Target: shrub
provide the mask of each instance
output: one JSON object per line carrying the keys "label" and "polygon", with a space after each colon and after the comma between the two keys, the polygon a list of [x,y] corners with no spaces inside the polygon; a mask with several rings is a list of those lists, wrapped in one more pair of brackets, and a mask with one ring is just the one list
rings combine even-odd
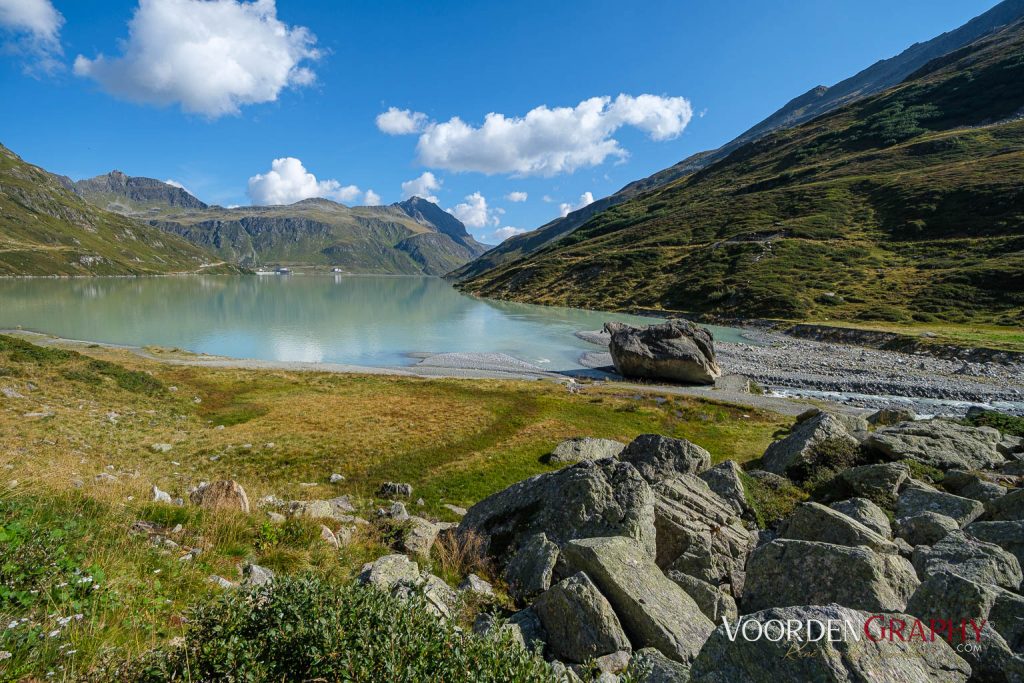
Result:
{"label": "shrub", "polygon": [[1009,415],[995,411],[984,411],[966,418],[968,423],[974,426],[989,426],[997,429],[1002,433],[1020,437],[1024,437],[1024,417],[1020,417]]}
{"label": "shrub", "polygon": [[846,439],[838,438],[828,438],[812,446],[805,461],[794,467],[788,472],[794,480],[804,482],[812,489],[831,480],[838,473],[862,463],[862,453],[860,447]]}
{"label": "shrub", "polygon": [[807,499],[807,494],[802,490],[788,481],[777,486],[773,486],[761,480],[751,477],[745,473],[741,473],[741,478],[746,492],[747,500],[754,512],[756,522],[760,528],[768,528],[790,515],[797,505]]}
{"label": "shrub", "polygon": [[545,662],[536,655],[514,645],[508,634],[488,638],[467,633],[427,612],[422,596],[414,595],[406,602],[372,587],[350,584],[338,586],[310,577],[279,577],[272,586],[234,591],[194,611],[182,646],[155,651],[113,676],[134,681],[210,680],[227,681],[343,680],[348,681],[521,681],[525,683],[555,680]]}

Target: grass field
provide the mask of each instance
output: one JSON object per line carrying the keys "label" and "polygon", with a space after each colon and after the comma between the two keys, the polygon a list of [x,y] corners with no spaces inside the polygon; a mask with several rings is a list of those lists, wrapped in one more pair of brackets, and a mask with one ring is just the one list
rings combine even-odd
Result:
{"label": "grass field", "polygon": [[[190,487],[203,480],[234,478],[244,486],[252,502],[272,494],[284,499],[314,499],[349,494],[364,517],[384,502],[373,497],[379,484],[392,479],[414,485],[411,513],[452,520],[445,503],[467,506],[517,480],[551,468],[540,460],[561,438],[588,435],[628,440],[640,433],[655,432],[687,438],[707,448],[717,459],[754,459],[790,420],[776,415],[675,396],[638,396],[596,383],[575,394],[554,383],[423,379],[312,373],[193,368],[148,361],[129,352],[97,347],[79,353],[0,336],[0,387],[21,397],[0,397],[0,615],[4,624],[27,618],[16,627],[0,631],[0,649],[13,655],[0,663],[0,674],[63,677],[138,653],[181,634],[188,607],[219,591],[206,579],[214,573],[237,581],[239,564],[249,560],[285,573],[312,571],[331,580],[348,579],[363,562],[386,552],[388,538],[375,526],[368,527],[342,552],[330,550],[320,541],[318,524],[296,520],[274,527],[263,514],[211,514],[194,508],[151,503],[151,484],[182,498]],[[178,560],[184,550],[155,546],[128,530],[137,519],[183,529],[173,538],[183,547],[203,547],[202,555],[190,562]],[[332,472],[345,475],[345,482],[329,484]],[[157,443],[172,445],[167,453],[152,450]]]}

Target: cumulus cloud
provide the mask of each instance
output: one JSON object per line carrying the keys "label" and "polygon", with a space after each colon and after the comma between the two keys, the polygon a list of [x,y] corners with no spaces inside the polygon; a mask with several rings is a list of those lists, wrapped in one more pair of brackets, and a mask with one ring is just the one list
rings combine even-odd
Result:
{"label": "cumulus cloud", "polygon": [[358,202],[361,196],[368,205],[371,199],[379,204],[380,197],[370,189],[364,196],[358,185],[343,185],[336,180],[317,180],[316,176],[308,171],[298,158],[286,157],[273,160],[270,171],[250,177],[248,181],[248,194],[253,203],[259,205],[284,205],[315,197],[325,198],[349,204]]}
{"label": "cumulus cloud", "polygon": [[494,231],[492,237],[500,242],[507,240],[509,238],[519,234],[523,234],[527,232],[526,230],[511,226],[505,226]]}
{"label": "cumulus cloud", "polygon": [[316,77],[307,64],[321,55],[315,48],[315,36],[303,26],[290,27],[277,18],[274,0],[141,0],[129,25],[129,37],[123,44],[121,56],[109,58],[101,54],[94,59],[78,56],[73,64],[76,75],[94,79],[110,94],[134,102],[161,105],[179,103],[185,111],[213,118],[238,112],[242,105],[274,101],[285,87],[310,85]]}
{"label": "cumulus cloud", "polygon": [[438,203],[438,196],[431,194],[441,188],[443,181],[435,177],[434,174],[428,171],[416,178],[402,183],[401,185],[403,198],[408,198],[416,196],[427,200],[434,203]]}
{"label": "cumulus cloud", "polygon": [[505,173],[523,176],[532,175],[551,176],[602,163],[610,157],[623,159],[629,154],[612,135],[625,126],[637,128],[654,140],[668,140],[680,135],[692,118],[693,112],[689,101],[681,97],[666,97],[646,94],[635,96],[620,94],[617,98],[596,97],[585,100],[574,107],[537,107],[520,118],[492,112],[486,116],[481,126],[473,126],[456,117],[442,123],[416,123],[423,126],[417,145],[420,161],[426,166],[457,171],[474,171],[488,174]]}
{"label": "cumulus cloud", "polygon": [[379,130],[390,135],[402,135],[420,132],[429,124],[426,114],[419,112],[413,112],[409,110],[400,110],[395,107],[390,107],[387,111],[380,114],[376,117],[376,124]]}
{"label": "cumulus cloud", "polygon": [[371,189],[368,189],[364,195],[363,204],[367,206],[379,206],[381,203],[381,199],[380,195],[375,192]]}
{"label": "cumulus cloud", "polygon": [[60,31],[65,19],[49,0],[0,0],[0,29],[12,39],[4,46],[8,51],[19,54],[29,60],[26,69],[31,72],[36,70],[51,72],[63,67],[59,59],[63,53],[60,42]]}
{"label": "cumulus cloud", "polygon": [[528,197],[528,193],[523,191],[512,191],[505,196],[506,200],[518,203],[527,201]]}
{"label": "cumulus cloud", "polygon": [[593,194],[589,191],[582,193],[577,203],[561,203],[559,208],[561,217],[565,217],[570,213],[585,207],[594,202]]}
{"label": "cumulus cloud", "polygon": [[500,215],[505,212],[501,209],[491,209],[488,205],[486,198],[479,192],[475,192],[465,197],[465,202],[447,210],[469,228],[480,228],[490,226],[497,226],[500,222]]}

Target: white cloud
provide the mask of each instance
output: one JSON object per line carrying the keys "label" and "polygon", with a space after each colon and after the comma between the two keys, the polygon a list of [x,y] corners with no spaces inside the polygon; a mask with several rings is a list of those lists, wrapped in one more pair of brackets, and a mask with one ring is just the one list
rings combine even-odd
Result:
{"label": "white cloud", "polygon": [[364,196],[363,204],[366,206],[379,206],[381,203],[381,199],[380,195],[375,192],[371,189],[368,189]]}
{"label": "white cloud", "polygon": [[537,107],[521,117],[509,117],[499,113],[489,113],[480,127],[474,127],[455,116],[447,122],[425,124],[417,144],[420,161],[426,166],[457,171],[474,171],[488,174],[507,173],[521,176],[534,175],[551,176],[602,163],[609,157],[623,159],[629,154],[612,135],[624,126],[636,127],[655,140],[669,140],[682,133],[694,114],[689,101],[681,97],[665,97],[646,94],[635,97],[621,93],[617,98],[596,97],[585,100],[574,107]]}
{"label": "white cloud", "polygon": [[419,112],[413,112],[409,110],[400,110],[395,107],[390,107],[387,111],[380,114],[376,117],[376,124],[379,130],[390,135],[402,135],[420,132],[429,124],[426,114]]}
{"label": "white cloud", "polygon": [[[310,173],[298,158],[286,157],[273,160],[270,171],[250,177],[248,181],[248,194],[253,203],[259,205],[280,205],[291,204],[308,198],[319,197],[350,204],[357,202],[363,193],[357,185],[344,185],[333,179],[318,181],[314,174]],[[363,196],[366,203],[373,199],[379,203],[379,196],[370,190]]]}
{"label": "white cloud", "polygon": [[509,238],[519,234],[523,234],[527,232],[526,230],[511,226],[507,226],[495,230],[492,236],[500,242],[504,241]]}
{"label": "white cloud", "polygon": [[37,69],[46,72],[52,72],[62,67],[59,57],[63,54],[60,42],[60,31],[65,19],[49,0],[0,0],[0,28],[13,37],[13,41],[6,46],[7,49],[30,59],[31,63],[26,67],[29,72]]}
{"label": "white cloud", "polygon": [[513,202],[523,202],[527,201],[528,197],[528,193],[523,191],[512,191],[505,196],[506,200]]}
{"label": "white cloud", "polygon": [[321,55],[314,47],[316,37],[305,27],[290,27],[277,19],[274,0],[141,0],[129,25],[129,38],[122,44],[123,55],[109,59],[102,54],[93,59],[78,55],[73,70],[79,76],[94,78],[109,94],[131,101],[159,105],[179,103],[185,111],[202,114],[211,118],[237,113],[242,105],[274,101],[285,87],[309,85],[316,78],[306,63]]}
{"label": "white cloud", "polygon": [[465,202],[447,210],[469,228],[480,228],[490,226],[497,226],[500,222],[499,216],[505,212],[501,209],[492,209],[488,206],[486,198],[479,192],[475,192],[465,197]]}
{"label": "white cloud", "polygon": [[173,179],[167,179],[162,182],[168,185],[187,191],[188,191],[186,187],[180,182]]}
{"label": "white cloud", "polygon": [[438,198],[431,193],[440,189],[443,183],[440,179],[436,178],[434,174],[428,171],[417,178],[401,183],[403,198],[408,198],[417,196],[433,203],[438,203]]}
{"label": "white cloud", "polygon": [[577,204],[565,203],[560,203],[560,214],[563,218],[573,211],[583,208],[594,202],[593,194],[589,191],[582,193]]}

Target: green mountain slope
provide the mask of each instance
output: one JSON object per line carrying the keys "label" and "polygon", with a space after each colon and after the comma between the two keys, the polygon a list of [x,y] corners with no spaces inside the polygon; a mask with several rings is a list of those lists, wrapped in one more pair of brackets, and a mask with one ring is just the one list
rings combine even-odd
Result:
{"label": "green mountain slope", "polygon": [[450,279],[463,280],[479,276],[489,270],[516,259],[524,257],[570,233],[600,212],[629,200],[644,192],[660,187],[718,162],[740,147],[776,130],[791,127],[897,84],[930,61],[961,48],[1024,17],[1024,0],[1006,0],[960,27],[925,42],[916,44],[894,57],[880,61],[831,87],[818,86],[795,98],[768,117],[718,149],[697,153],[672,166],[643,179],[632,182],[617,192],[528,233],[511,238],[482,256],[451,273]]}
{"label": "green mountain slope", "polygon": [[742,147],[718,163],[600,213],[561,240],[463,283],[467,291],[498,298],[599,308],[651,307],[757,317],[1020,322],[1024,305],[1024,84],[1024,21],[930,63],[897,86],[796,127],[774,133]]}
{"label": "green mountain slope", "polygon": [[206,205],[181,189],[153,179],[130,177],[117,171],[74,183],[74,190],[94,204],[141,220],[218,254],[220,258],[249,267],[272,265],[339,267],[353,273],[420,274],[441,275],[477,257],[487,248],[475,241],[460,221],[430,202],[416,197],[390,206],[350,207],[325,199],[308,199],[290,205],[229,208]]}
{"label": "green mountain slope", "polygon": [[0,275],[115,275],[227,270],[236,270],[218,263],[218,258],[182,239],[136,221],[95,207],[86,202],[67,187],[68,181],[27,163],[0,144]]}

